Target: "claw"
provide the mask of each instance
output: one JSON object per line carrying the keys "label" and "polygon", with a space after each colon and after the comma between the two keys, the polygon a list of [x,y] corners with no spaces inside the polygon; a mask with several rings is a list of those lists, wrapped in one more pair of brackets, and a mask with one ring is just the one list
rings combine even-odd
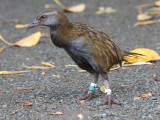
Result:
{"label": "claw", "polygon": [[121,105],[121,103],[115,99],[114,98],[113,99],[111,95],[107,95],[107,99],[105,100],[103,100],[105,101],[99,104],[100,105],[104,105],[108,104],[106,105],[111,106],[111,103],[118,104],[116,105]]}
{"label": "claw", "polygon": [[81,97],[76,98],[79,100],[88,100],[88,101],[92,99],[94,97],[92,96],[96,94],[94,92],[89,90],[88,93],[89,94]]}

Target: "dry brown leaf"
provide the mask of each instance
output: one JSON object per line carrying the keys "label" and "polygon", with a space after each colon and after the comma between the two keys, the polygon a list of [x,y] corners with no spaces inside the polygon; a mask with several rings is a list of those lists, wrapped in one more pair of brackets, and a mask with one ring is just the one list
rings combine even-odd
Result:
{"label": "dry brown leaf", "polygon": [[54,112],[56,111],[54,111],[50,113],[53,115],[63,115],[63,113],[59,111]]}
{"label": "dry brown leaf", "polygon": [[0,71],[0,75],[4,75],[13,74],[17,74],[22,73],[29,72],[31,71]]}
{"label": "dry brown leaf", "polygon": [[48,66],[53,68],[57,68],[59,66],[55,66],[49,63],[45,62],[41,62],[42,65]]}
{"label": "dry brown leaf", "polygon": [[148,9],[145,13],[148,15],[153,15],[160,14],[160,7],[156,7]]}
{"label": "dry brown leaf", "polygon": [[80,113],[78,116],[78,117],[80,120],[84,118],[82,114]]}
{"label": "dry brown leaf", "polygon": [[65,67],[79,67],[76,65],[65,65]]}
{"label": "dry brown leaf", "polygon": [[19,24],[15,25],[15,28],[24,28],[28,27],[29,24]]}
{"label": "dry brown leaf", "polygon": [[[83,12],[85,10],[85,4],[78,4],[78,5],[73,6],[67,9],[64,9],[64,11],[66,11],[66,12]],[[66,10],[67,10],[67,11]],[[68,10],[69,10],[69,11]]]}
{"label": "dry brown leaf", "polygon": [[31,35],[26,37],[15,43],[14,44],[14,45],[22,47],[30,47],[34,46],[39,42],[41,34],[41,32],[37,32],[33,34],[31,34]]}
{"label": "dry brown leaf", "polygon": [[139,22],[135,23],[135,26],[140,26],[153,24],[160,23],[160,20],[154,20],[152,21],[147,21]]}
{"label": "dry brown leaf", "polygon": [[153,18],[153,17],[145,13],[141,13],[137,15],[137,20],[148,20]]}
{"label": "dry brown leaf", "polygon": [[0,52],[1,52],[7,47],[3,46],[4,47],[0,48]]}
{"label": "dry brown leaf", "polygon": [[37,32],[33,34],[31,34],[31,35],[24,38],[19,41],[18,41],[15,43],[11,43],[7,42],[0,34],[0,40],[1,40],[5,43],[10,46],[14,46],[25,47],[31,47],[35,45],[39,42],[41,34],[41,32]]}
{"label": "dry brown leaf", "polygon": [[7,23],[5,22],[12,23],[19,23],[21,21],[18,19],[12,19],[8,20],[4,20],[3,22],[4,22]]}
{"label": "dry brown leaf", "polygon": [[159,0],[155,2],[154,1],[154,5],[160,7],[160,1]]}
{"label": "dry brown leaf", "polygon": [[104,94],[105,92],[106,87],[104,85],[103,84],[100,88],[100,89]]}
{"label": "dry brown leaf", "polygon": [[80,70],[77,71],[79,72],[88,72],[85,70],[80,69]]}
{"label": "dry brown leaf", "polygon": [[153,95],[150,93],[146,94],[142,94],[141,97],[141,98],[150,97]]}
{"label": "dry brown leaf", "polygon": [[30,66],[32,67],[26,66],[21,66],[28,69],[50,69],[55,67],[51,67],[39,66]]}
{"label": "dry brown leaf", "polygon": [[80,100],[80,103],[85,103],[85,101],[84,100]]}
{"label": "dry brown leaf", "polygon": [[108,8],[100,7],[98,11],[96,11],[96,14],[108,13],[112,13],[117,12],[117,10],[112,8],[113,7],[106,7]]}
{"label": "dry brown leaf", "polygon": [[141,99],[141,97],[134,97],[134,101],[135,100]]}
{"label": "dry brown leaf", "polygon": [[85,9],[85,4],[79,4],[68,8],[63,5],[58,1],[60,0],[53,0],[55,1],[58,6],[59,4],[59,8],[60,6],[64,11],[65,12],[83,12]]}
{"label": "dry brown leaf", "polygon": [[31,106],[34,104],[30,102],[26,102],[26,105]]}
{"label": "dry brown leaf", "polygon": [[48,34],[41,34],[41,36],[39,37],[44,38],[50,38],[50,35]]}

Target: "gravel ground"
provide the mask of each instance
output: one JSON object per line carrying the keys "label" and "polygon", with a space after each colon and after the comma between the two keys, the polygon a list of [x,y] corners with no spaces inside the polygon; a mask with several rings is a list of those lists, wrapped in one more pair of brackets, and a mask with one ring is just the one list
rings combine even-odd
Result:
{"label": "gravel ground", "polygon": [[[111,83],[111,87],[113,91],[113,96],[123,103],[123,106],[113,105],[111,110],[109,110],[107,105],[101,106],[96,106],[106,97],[97,87],[98,96],[90,101],[85,101],[83,104],[75,100],[76,97],[84,94],[93,78],[87,73],[78,73],[79,67],[70,67],[66,68],[65,65],[74,64],[74,63],[64,51],[64,50],[56,48],[51,42],[49,38],[42,38],[39,44],[31,48],[9,47],[0,54],[0,70],[26,70],[20,66],[25,65],[29,66],[38,65],[42,62],[47,62],[59,66],[59,69],[41,70],[37,70],[26,73],[11,75],[0,75],[0,119],[3,120],[78,120],[77,115],[81,113],[85,120],[143,120],[160,120],[160,96],[154,96],[137,100],[133,100],[134,97],[139,96],[144,93],[154,92],[160,92],[160,81],[155,81],[152,76],[154,74],[160,75],[160,63],[153,65],[146,65],[123,68],[110,72],[109,76]],[[128,51],[137,48],[143,47],[152,49],[156,51],[160,54],[160,42],[159,38],[160,24],[156,24],[142,27],[133,27],[136,20],[137,11],[133,8],[137,5],[150,2],[154,0],[122,0],[124,1],[116,0],[73,0],[61,0],[61,2],[67,6],[71,6],[82,2],[86,4],[86,10],[82,13],[77,14],[75,13],[66,13],[70,21],[77,22],[82,22],[101,30],[108,34],[115,42],[119,47]],[[16,29],[13,23],[5,23],[2,21],[9,19],[20,19],[22,24],[31,22],[40,11],[43,10],[45,4],[53,4],[56,9],[60,8],[51,0],[1,0],[0,5],[0,33],[4,38],[10,42],[15,42],[28,35],[37,31],[40,31],[44,33],[49,33],[48,28],[37,28],[27,31],[24,29]],[[118,10],[118,12],[111,14],[106,14],[96,15],[95,12],[102,5],[106,7],[112,7]],[[50,113],[56,111],[63,112],[63,115],[53,115]],[[102,86],[102,78],[99,78],[98,86]],[[26,89],[30,89],[26,91],[16,91],[16,89]],[[31,106],[26,105],[26,102],[30,102],[34,104]],[[52,77],[53,74],[61,76],[60,78]],[[0,48],[6,44],[0,42]]]}

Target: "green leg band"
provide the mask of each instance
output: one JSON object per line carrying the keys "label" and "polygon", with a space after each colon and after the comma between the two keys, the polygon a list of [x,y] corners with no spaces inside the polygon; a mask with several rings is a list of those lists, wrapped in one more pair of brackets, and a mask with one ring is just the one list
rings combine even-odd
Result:
{"label": "green leg band", "polygon": [[95,87],[91,86],[89,86],[89,90],[94,91],[95,91]]}

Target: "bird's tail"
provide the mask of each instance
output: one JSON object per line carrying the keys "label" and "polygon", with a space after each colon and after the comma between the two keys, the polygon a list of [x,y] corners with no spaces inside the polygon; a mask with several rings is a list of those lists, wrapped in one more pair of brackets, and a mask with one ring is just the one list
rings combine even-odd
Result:
{"label": "bird's tail", "polygon": [[140,57],[144,56],[144,55],[137,53],[130,52],[124,51],[123,52],[123,61],[125,61],[125,63],[134,63],[136,59],[140,58]]}

